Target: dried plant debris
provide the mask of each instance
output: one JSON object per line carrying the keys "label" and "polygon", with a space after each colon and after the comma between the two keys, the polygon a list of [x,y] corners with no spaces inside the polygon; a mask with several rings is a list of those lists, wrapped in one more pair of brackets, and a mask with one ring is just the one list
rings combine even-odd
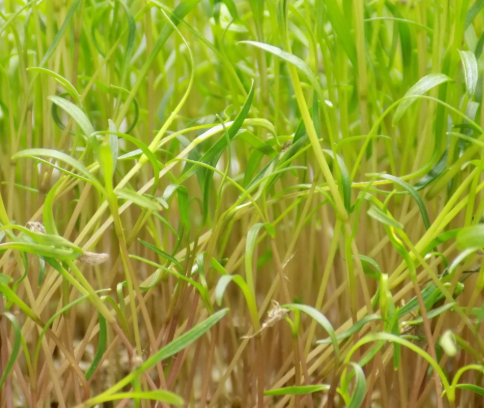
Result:
{"label": "dried plant debris", "polygon": [[79,262],[85,265],[92,266],[98,265],[103,263],[107,261],[109,258],[109,254],[105,253],[84,252],[78,259]]}
{"label": "dried plant debris", "polygon": [[36,233],[46,234],[46,230],[43,224],[39,222],[35,221],[29,221],[28,223],[27,221],[26,228],[29,230]]}
{"label": "dried plant debris", "polygon": [[241,338],[252,338],[256,336],[266,329],[273,326],[280,321],[286,318],[291,311],[287,309],[281,308],[278,302],[274,300],[272,300],[273,307],[268,313],[266,320],[264,321],[260,330],[253,334],[244,336]]}

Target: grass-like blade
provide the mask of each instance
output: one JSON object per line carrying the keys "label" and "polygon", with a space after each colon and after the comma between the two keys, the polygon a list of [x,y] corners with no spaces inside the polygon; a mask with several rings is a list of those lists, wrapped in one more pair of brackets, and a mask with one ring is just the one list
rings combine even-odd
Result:
{"label": "grass-like blade", "polygon": [[385,179],[390,180],[401,186],[403,188],[412,196],[416,202],[419,208],[426,229],[430,229],[430,222],[428,214],[425,205],[423,201],[415,189],[409,184],[398,177],[387,174],[380,176]]}
{"label": "grass-like blade", "polygon": [[[346,339],[350,337],[354,334],[360,331],[363,327],[365,325],[372,321],[382,320],[382,316],[378,314],[372,314],[366,316],[359,320],[347,330],[337,335],[336,336],[336,340],[339,342]],[[320,344],[330,344],[332,341],[331,337],[326,339],[318,340],[317,343]]]}
{"label": "grass-like blade", "polygon": [[88,138],[94,133],[94,129],[91,123],[85,113],[77,106],[71,102],[64,98],[57,96],[50,96],[47,98],[64,110],[69,116],[71,116],[81,129],[85,137]]}
{"label": "grass-like blade", "polygon": [[[416,101],[417,97],[424,94],[431,89],[441,84],[453,80],[445,74],[436,73],[438,74],[430,74],[420,79],[414,86],[409,89],[405,95],[407,98],[402,100],[395,112],[393,119],[394,126],[402,117],[411,104]],[[411,96],[415,96],[414,98],[410,98]]]}
{"label": "grass-like blade", "polygon": [[151,199],[144,195],[142,195],[135,191],[127,189],[115,189],[115,193],[118,198],[124,199],[132,202],[140,207],[144,208],[151,211],[161,211],[162,207],[159,203]]}
{"label": "grass-like blade", "polygon": [[465,228],[459,231],[456,238],[457,247],[461,250],[469,248],[484,248],[484,225],[482,224],[477,225]]}
{"label": "grass-like blade", "polygon": [[334,329],[332,325],[326,317],[320,312],[316,309],[310,306],[302,304],[292,303],[280,307],[292,310],[298,310],[306,314],[316,321],[320,325],[321,325],[328,334],[329,335],[334,349],[335,355],[337,362],[339,359],[339,347],[337,338]]}
{"label": "grass-like blade", "polygon": [[473,52],[469,51],[465,51],[459,50],[460,55],[463,67],[465,80],[467,91],[470,96],[474,95],[476,89],[478,78],[478,69],[476,57]]}
{"label": "grass-like blade", "polygon": [[111,396],[138,377],[145,371],[149,369],[159,362],[164,360],[176,354],[184,349],[194,342],[199,338],[224,317],[228,313],[228,309],[222,309],[209,317],[158,351],[149,358],[139,367],[116,384],[100,395],[87,401],[91,405],[95,405],[99,403],[98,401],[104,401],[106,397]]}
{"label": "grass-like blade", "polygon": [[[12,349],[6,354],[9,356],[4,367],[3,373],[0,379],[0,390],[12,370],[19,353],[22,340],[21,328],[16,318],[12,313],[8,312],[3,312],[2,316],[6,317],[10,322],[13,328],[14,336],[12,345]],[[8,346],[5,338],[3,341],[3,346],[6,347]]]}
{"label": "grass-like blade", "polygon": [[380,222],[390,227],[401,229],[403,229],[403,225],[401,224],[385,213],[380,209],[376,206],[372,205],[368,211],[367,210],[368,215]]}
{"label": "grass-like blade", "polygon": [[95,354],[90,366],[85,375],[86,380],[89,380],[97,369],[106,350],[107,340],[107,326],[105,318],[100,314],[98,314],[99,324],[99,338],[98,343]]}
{"label": "grass-like blade", "polygon": [[65,89],[74,100],[77,104],[81,104],[81,98],[79,94],[72,84],[65,78],[57,73],[48,69],[41,67],[31,67],[26,69],[29,71],[44,73],[50,76]]}
{"label": "grass-like blade", "polygon": [[85,405],[90,406],[101,404],[105,402],[126,399],[139,399],[157,401],[166,403],[172,405],[179,406],[183,405],[184,401],[181,397],[174,393],[169,391],[163,390],[158,390],[154,391],[148,391],[128,392],[118,393],[111,395],[103,397],[94,398],[95,402],[91,401],[87,401]]}
{"label": "grass-like blade", "polygon": [[311,394],[316,392],[325,391],[330,389],[329,385],[322,384],[320,385],[293,386],[292,386],[265,391],[264,394],[266,396],[272,396],[293,395],[304,395]]}
{"label": "grass-like blade", "polygon": [[37,148],[28,149],[15,153],[12,157],[12,159],[23,158],[36,158],[36,156],[47,157],[61,161],[67,164],[76,170],[93,184],[97,188],[101,191],[105,190],[100,183],[96,179],[89,171],[86,167],[76,160],[70,156],[60,151],[51,149]]}

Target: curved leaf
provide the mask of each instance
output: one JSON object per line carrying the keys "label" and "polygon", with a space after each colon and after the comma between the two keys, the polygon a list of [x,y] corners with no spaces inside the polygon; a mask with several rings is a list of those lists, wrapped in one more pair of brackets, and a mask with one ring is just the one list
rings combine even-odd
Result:
{"label": "curved leaf", "polygon": [[275,234],[274,227],[269,223],[257,223],[252,226],[249,230],[246,241],[245,262],[246,277],[247,283],[251,290],[254,295],[255,293],[255,288],[253,274],[253,256],[257,239],[257,236],[260,230],[263,226],[272,238]]}
{"label": "curved leaf", "polygon": [[57,96],[50,96],[47,98],[61,108],[74,119],[81,129],[86,138],[88,138],[94,133],[94,129],[92,125],[84,112],[77,106],[71,102],[64,98]]}
{"label": "curved leaf", "polygon": [[205,320],[186,332],[176,339],[155,353],[149,358],[139,367],[126,376],[126,377],[100,395],[89,400],[86,403],[90,405],[96,405],[100,401],[104,401],[106,397],[111,396],[140,376],[144,372],[160,362],[176,354],[186,348],[214,326],[217,323],[228,313],[228,309],[222,309],[209,317]]}
{"label": "curved leaf", "polygon": [[430,229],[430,223],[428,214],[425,205],[416,190],[410,185],[401,179],[392,175],[385,174],[380,177],[385,179],[390,180],[401,186],[403,188],[413,197],[417,204],[419,208],[426,229]]}
{"label": "curved leaf", "polygon": [[335,353],[336,361],[339,361],[339,347],[336,335],[333,327],[327,318],[320,312],[316,309],[310,306],[296,303],[292,303],[281,306],[283,308],[294,310],[298,310],[308,315],[324,328],[330,337]]}
{"label": "curved leaf", "polygon": [[293,386],[292,386],[265,391],[264,394],[266,396],[272,396],[293,395],[305,395],[321,391],[325,391],[330,389],[329,385],[322,384],[320,385]]}
{"label": "curved leaf", "polygon": [[459,52],[462,62],[464,73],[467,92],[470,96],[474,95],[476,89],[478,78],[478,70],[477,61],[475,56],[473,52],[469,51],[465,51],[459,50]]}
{"label": "curved leaf", "polygon": [[36,158],[36,156],[53,158],[54,159],[64,162],[83,175],[87,179],[96,187],[102,191],[105,189],[102,186],[96,179],[87,169],[86,167],[70,156],[58,150],[38,148],[34,148],[32,149],[28,149],[15,153],[12,157],[12,159],[23,158]]}
{"label": "curved leaf", "polygon": [[[336,338],[338,342],[348,338],[361,330],[363,326],[372,321],[382,320],[382,316],[377,314],[372,314],[366,316],[359,320],[352,326],[347,330],[337,335]],[[329,344],[332,342],[332,338],[328,338],[317,341],[318,344]]]}
{"label": "curved leaf", "polygon": [[446,75],[438,73],[436,74],[430,74],[420,79],[413,87],[409,89],[405,95],[405,97],[415,96],[415,98],[411,98],[403,99],[396,110],[393,119],[394,126],[401,118],[405,112],[410,106],[417,98],[416,97],[424,94],[431,89],[445,82],[452,81],[452,79]]}
{"label": "curved leaf", "polygon": [[[14,333],[14,337],[12,345],[12,349],[6,354],[9,356],[3,371],[2,376],[0,380],[0,390],[3,385],[11,371],[18,356],[20,350],[20,346],[22,342],[21,328],[17,320],[13,314],[9,312],[4,312],[2,315],[8,319],[11,323],[13,328]],[[6,339],[4,339],[2,343],[4,347],[7,347]]]}

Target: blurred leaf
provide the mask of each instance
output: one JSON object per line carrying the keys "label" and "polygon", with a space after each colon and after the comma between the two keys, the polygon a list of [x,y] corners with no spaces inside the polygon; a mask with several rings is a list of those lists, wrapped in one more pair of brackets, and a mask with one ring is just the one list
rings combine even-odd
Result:
{"label": "blurred leaf", "polygon": [[70,156],[62,152],[51,149],[35,148],[33,149],[28,149],[15,153],[12,157],[12,159],[23,158],[36,158],[36,156],[47,157],[55,159],[64,162],[83,175],[87,179],[97,188],[101,191],[104,190],[102,186],[90,172],[80,163],[76,160]]}
{"label": "blurred leaf", "polygon": [[363,269],[365,274],[377,280],[379,280],[382,273],[381,269],[377,262],[371,258],[367,256],[363,255],[360,254],[359,257],[362,263]]}
{"label": "blurred leaf", "polygon": [[[452,302],[431,310],[427,312],[427,319],[431,319],[451,309],[456,306],[459,302]],[[422,324],[424,320],[420,316],[419,318],[404,322],[408,325],[413,325]]]}
{"label": "blurred leaf", "polygon": [[470,96],[474,95],[476,89],[478,78],[478,72],[477,61],[475,55],[470,51],[465,51],[459,50],[459,52],[462,62],[464,73],[467,91]]}
{"label": "blurred leaf", "polygon": [[484,6],[484,0],[476,0],[467,12],[465,22],[465,30],[471,24],[480,11]]}
{"label": "blurred leaf", "polygon": [[292,386],[266,391],[264,393],[265,396],[272,396],[293,395],[305,395],[321,391],[325,391],[330,389],[329,385],[322,384],[320,385],[293,386]]}
{"label": "blurred leaf", "polygon": [[99,365],[106,350],[107,340],[107,326],[105,318],[98,312],[99,328],[99,338],[98,343],[95,354],[90,366],[85,375],[86,380],[90,379],[96,370]]}
{"label": "blurred leaf", "polygon": [[[8,319],[12,325],[14,334],[14,336],[11,350],[7,349],[7,353],[8,359],[4,367],[2,375],[0,381],[0,390],[8,377],[12,370],[19,353],[22,340],[21,328],[17,320],[13,314],[9,312],[5,312],[1,314]],[[7,343],[6,339],[3,339],[2,343],[4,347],[7,347]]]}
{"label": "blurred leaf", "polygon": [[439,344],[447,355],[450,357],[455,357],[457,353],[457,347],[451,330],[446,330],[440,338],[439,343]]}
{"label": "blurred leaf", "polygon": [[420,79],[413,87],[409,89],[404,97],[415,96],[415,98],[409,98],[402,100],[395,112],[393,119],[394,126],[401,118],[406,111],[415,100],[420,96],[424,94],[431,89],[445,82],[451,81],[453,80],[446,75],[438,73],[434,74],[430,74]]}
{"label": "blurred leaf", "polygon": [[155,201],[151,199],[132,190],[126,189],[116,189],[114,191],[117,197],[123,199],[130,201],[139,206],[143,208],[147,209],[151,211],[162,211],[162,206]]}
{"label": "blurred leaf", "polygon": [[457,229],[450,230],[443,233],[438,236],[431,241],[422,252],[423,256],[427,254],[431,251],[437,246],[452,239],[457,236],[460,231],[462,230],[461,228],[457,228]]}
{"label": "blurred leaf", "polygon": [[[163,251],[152,244],[140,239],[137,240],[143,245],[152,250],[159,255],[172,263],[181,271],[183,271],[183,268],[181,264],[172,256]],[[168,264],[167,267],[169,266]]]}
{"label": "blurred leaf", "polygon": [[[336,157],[341,176],[341,186],[343,193],[343,198],[346,210],[349,212],[351,207],[351,180],[349,172],[343,159],[340,155],[336,154]],[[334,154],[332,150],[323,149],[324,152],[334,159]]]}
{"label": "blurred leaf", "polygon": [[82,3],[82,0],[73,1],[69,10],[62,25],[57,32],[52,42],[43,57],[39,65],[41,67],[45,66],[57,47],[57,46],[63,38],[68,27],[74,15],[74,14]]}
{"label": "blurred leaf", "polygon": [[253,274],[253,256],[255,249],[258,234],[261,228],[265,228],[269,235],[273,238],[275,237],[275,231],[273,226],[269,223],[257,223],[250,227],[248,232],[246,241],[245,260],[245,265],[246,277],[247,283],[251,290],[253,294],[255,294],[255,290]]}
{"label": "blurred leaf", "polygon": [[459,250],[463,250],[469,248],[484,248],[484,225],[482,224],[473,226],[469,227],[463,229],[458,232],[456,240],[457,246]]}
{"label": "blurred leaf", "polygon": [[473,384],[458,384],[457,383],[456,388],[466,390],[471,391],[479,395],[484,396],[484,388]]}
{"label": "blurred leaf", "polygon": [[79,94],[72,84],[68,80],[57,73],[48,69],[40,67],[30,67],[26,69],[29,71],[44,73],[48,75],[53,77],[55,81],[61,85],[69,94],[73,98],[77,104],[81,104],[81,98]]}
{"label": "blurred leaf", "polygon": [[153,400],[154,401],[164,402],[168,404],[178,406],[182,406],[184,403],[183,399],[176,394],[169,391],[163,390],[157,390],[153,391],[149,391],[127,392],[118,393],[110,395],[103,397],[102,396],[94,398],[95,402],[86,402],[87,406],[97,405],[105,402],[118,400],[131,399]]}
{"label": "blurred leaf", "polygon": [[[112,156],[112,165],[113,169],[112,172],[112,176],[114,176],[115,171],[117,163],[119,152],[118,139],[117,134],[113,133],[109,135],[109,145]],[[108,120],[109,126],[109,130],[113,132],[117,132],[117,129],[114,123],[111,119]]]}
{"label": "blurred leaf", "polygon": [[[336,336],[337,341],[339,342],[348,338],[354,334],[360,331],[363,327],[363,326],[372,321],[382,320],[382,316],[378,314],[372,314],[366,316],[359,320],[347,330],[341,333]],[[317,343],[320,344],[330,344],[332,341],[331,337],[326,339],[318,340]]]}
{"label": "blurred leaf", "polygon": [[222,309],[209,317],[205,320],[183,334],[155,353],[144,362],[141,366],[137,368],[116,384],[100,395],[87,401],[87,404],[91,405],[95,405],[99,403],[98,401],[106,401],[106,398],[114,394],[125,386],[131,383],[135,378],[139,378],[143,373],[162,361],[174,355],[188,347],[216,324],[228,313],[228,309]]}
{"label": "blurred leaf", "polygon": [[181,221],[186,230],[190,231],[191,226],[189,218],[189,209],[188,190],[185,186],[178,184],[169,184],[165,189],[163,195],[163,199],[168,203],[175,192],[177,193],[178,203],[178,207]]}
{"label": "blurred leaf", "polygon": [[430,223],[427,211],[425,205],[416,190],[410,185],[401,179],[397,177],[387,174],[383,174],[381,177],[384,179],[390,180],[401,186],[403,188],[412,196],[416,202],[419,208],[426,229],[430,229]]}
{"label": "blurred leaf", "polygon": [[302,304],[293,303],[280,306],[283,308],[294,310],[298,310],[306,314],[316,321],[320,325],[321,325],[328,334],[329,335],[334,349],[336,361],[339,361],[339,347],[336,335],[333,327],[327,318],[320,312],[316,309],[310,306]]}
{"label": "blurred leaf", "polygon": [[383,224],[394,228],[403,229],[403,225],[398,222],[385,213],[377,207],[373,205],[372,205],[368,211],[367,212],[370,216]]}
{"label": "blurred leaf", "polygon": [[50,96],[47,98],[58,106],[62,108],[65,112],[71,116],[81,129],[85,137],[89,138],[94,132],[92,125],[84,112],[77,106],[71,102],[64,98],[57,96]]}
{"label": "blurred leaf", "polygon": [[7,285],[13,282],[13,281],[12,277],[9,276],[2,273],[0,273],[0,283]]}
{"label": "blurred leaf", "polygon": [[343,48],[346,53],[352,64],[355,71],[357,67],[357,62],[356,47],[354,41],[354,37],[348,27],[352,25],[351,20],[349,21],[342,12],[338,3],[333,1],[325,1],[324,3],[326,6],[328,12],[328,16],[331,23],[332,29],[336,32],[338,40],[340,41]]}
{"label": "blurred leaf", "polygon": [[436,165],[432,169],[432,170],[420,179],[414,186],[415,190],[420,190],[426,187],[436,180],[444,171],[447,167],[447,161],[448,149],[446,149]]}
{"label": "blurred leaf", "polygon": [[[358,408],[362,405],[365,398],[366,390],[366,379],[363,370],[359,364],[352,362],[347,363],[352,366],[355,374],[355,386],[353,392],[351,396],[348,404],[348,408]],[[347,382],[343,382],[343,376],[341,380],[342,381],[341,388],[347,392],[349,384]]]}

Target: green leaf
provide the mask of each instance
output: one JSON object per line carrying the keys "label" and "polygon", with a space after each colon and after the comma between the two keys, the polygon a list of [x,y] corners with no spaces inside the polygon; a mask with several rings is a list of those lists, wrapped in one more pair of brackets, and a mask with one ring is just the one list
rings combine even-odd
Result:
{"label": "green leaf", "polygon": [[[250,110],[255,91],[254,83],[252,85],[250,91],[244,104],[241,110],[229,128],[227,125],[227,131],[229,139],[232,140],[236,135],[242,126]],[[227,145],[227,138],[223,135],[198,161],[215,167],[223,152]],[[205,189],[210,184],[207,180],[207,178],[211,180],[208,174],[213,174],[213,172],[200,166],[187,166],[182,175],[177,183],[181,183],[189,177],[197,172],[202,171],[202,175],[200,179],[200,185]]]}
{"label": "green leaf", "polygon": [[393,119],[394,126],[401,118],[405,112],[416,99],[417,101],[417,97],[422,95],[431,89],[445,82],[451,81],[453,80],[446,75],[442,74],[429,74],[418,81],[413,87],[409,89],[405,95],[405,97],[415,96],[415,98],[411,98],[403,99],[396,110]]}
{"label": "green leaf", "polygon": [[126,189],[116,189],[114,191],[117,197],[119,198],[128,200],[141,207],[147,209],[151,211],[161,211],[162,207],[160,204],[153,200],[132,190]]}
{"label": "green leaf", "polygon": [[484,0],[478,0],[473,3],[473,4],[469,9],[467,12],[465,22],[465,29],[467,29],[470,24],[472,24],[473,21],[480,11],[484,6]]}
{"label": "green leaf", "polygon": [[[7,352],[8,357],[9,356],[3,371],[2,376],[0,380],[0,390],[12,370],[19,353],[22,340],[21,328],[16,318],[11,312],[5,312],[1,314],[8,319],[12,325],[14,333],[14,336],[12,345],[12,349]],[[6,339],[3,339],[2,343],[4,347],[7,347]]]}
{"label": "green leaf", "polygon": [[[366,379],[363,370],[359,364],[352,362],[347,363],[352,366],[355,373],[356,378],[355,382],[355,386],[348,405],[348,408],[360,408],[365,398],[366,390]],[[349,383],[345,383],[342,375],[342,389],[347,391]]]}
{"label": "green leaf", "polygon": [[215,294],[215,299],[219,307],[220,306],[221,306],[223,299],[224,294],[229,283],[233,280],[235,276],[234,275],[224,274],[219,280],[217,284],[214,292]]}
{"label": "green leaf", "polygon": [[370,257],[363,255],[360,254],[359,257],[363,267],[364,273],[369,276],[377,280],[379,280],[382,273],[381,269],[377,262]]}
{"label": "green leaf", "polygon": [[96,187],[101,191],[105,190],[100,183],[96,179],[83,165],[76,160],[70,156],[62,152],[56,150],[50,149],[35,148],[33,149],[28,149],[15,153],[12,157],[12,159],[23,158],[36,158],[36,156],[53,158],[54,159],[64,162],[83,175],[87,179]]}
{"label": "green leaf", "polygon": [[484,396],[484,388],[473,384],[458,384],[457,383],[456,388],[466,390],[471,391],[479,395]]}
{"label": "green leaf", "polygon": [[[431,319],[451,309],[456,306],[459,302],[452,302],[446,304],[442,306],[431,310],[427,312],[427,319]],[[419,318],[412,320],[404,322],[409,325],[414,325],[421,324],[423,323],[423,319],[424,318],[420,317]]]}
{"label": "green leaf", "polygon": [[191,226],[189,218],[189,209],[188,190],[185,186],[178,184],[169,184],[166,188],[163,194],[163,199],[168,203],[175,192],[177,193],[178,203],[178,207],[181,221],[188,232]]}
{"label": "green leaf", "polygon": [[139,367],[129,374],[123,379],[102,394],[87,401],[88,405],[94,405],[105,398],[114,394],[125,386],[131,383],[134,379],[139,378],[142,373],[151,368],[160,362],[174,355],[188,347],[216,324],[228,313],[228,309],[222,309],[209,317],[205,320],[183,334],[155,353],[150,357]]}
{"label": "green leaf", "polygon": [[447,161],[448,149],[446,149],[437,163],[433,168],[414,185],[414,189],[418,191],[426,187],[432,183],[446,170],[447,166]]}
{"label": "green leaf", "polygon": [[430,223],[428,214],[425,205],[416,190],[410,185],[401,179],[392,175],[385,174],[380,177],[385,179],[390,180],[401,186],[403,188],[412,196],[416,202],[419,208],[426,229],[430,229]]}
{"label": "green leaf", "polygon": [[43,215],[43,224],[47,233],[54,235],[59,235],[56,227],[54,215],[53,211],[54,209],[54,201],[57,188],[64,182],[60,179],[50,190],[45,199],[44,203],[42,217]]}
{"label": "green leaf", "polygon": [[109,126],[109,130],[114,133],[109,134],[109,146],[111,151],[112,157],[112,165],[113,169],[112,172],[112,176],[114,175],[117,163],[119,152],[118,136],[116,135],[117,129],[114,123],[111,119],[108,120]]}
{"label": "green leaf", "polygon": [[265,228],[271,237],[274,238],[275,234],[274,227],[269,223],[255,223],[249,230],[246,241],[245,262],[246,277],[247,283],[251,289],[252,293],[255,294],[255,288],[253,274],[253,256],[257,239],[257,236],[261,228]]}
{"label": "green leaf", "polygon": [[340,9],[339,3],[335,1],[324,1],[328,12],[328,16],[334,31],[335,31],[338,39],[356,71],[357,64],[357,60],[356,47],[354,41],[354,37],[351,33],[351,29],[349,28],[352,24]]}
{"label": "green leaf", "polygon": [[477,225],[465,228],[458,232],[456,240],[457,246],[459,250],[463,250],[469,248],[484,248],[484,225],[482,224]]}
{"label": "green leaf", "polygon": [[151,400],[155,401],[164,402],[171,405],[180,406],[184,405],[184,400],[176,394],[169,391],[163,390],[157,390],[155,391],[148,391],[128,392],[118,393],[104,397],[104,398],[101,397],[95,398],[95,402],[86,402],[87,406],[91,406],[100,404],[105,402],[117,400],[128,399],[136,399]]}
{"label": "green leaf", "polygon": [[454,357],[457,353],[457,347],[455,341],[454,336],[451,330],[446,330],[441,337],[439,341],[439,344],[447,355],[450,357]]}
{"label": "green leaf", "polygon": [[[343,193],[343,199],[346,209],[349,213],[351,206],[351,181],[350,174],[343,159],[340,155],[336,154],[336,157],[341,176],[341,185]],[[332,150],[323,149],[324,152],[334,159],[334,154]]]}
{"label": "green leaf", "polygon": [[84,112],[77,106],[64,98],[57,96],[50,96],[47,98],[61,108],[74,119],[74,121],[78,124],[86,138],[89,138],[94,132],[92,125]]}
{"label": "green leaf", "polygon": [[329,385],[322,384],[320,385],[293,386],[292,386],[265,391],[264,394],[266,396],[273,396],[294,395],[305,395],[310,394],[321,391],[325,391],[330,389]]}
{"label": "green leaf", "polygon": [[129,65],[131,61],[132,56],[136,37],[136,23],[134,18],[128,6],[122,1],[118,2],[123,8],[126,14],[127,18],[126,18],[128,25],[128,35],[125,49],[123,55],[123,61],[121,67],[121,82],[120,80],[121,86],[125,86],[125,83],[128,75]]}
{"label": "green leaf", "polygon": [[[80,297],[69,303],[56,312],[53,316],[50,317],[43,327],[39,335],[35,352],[34,357],[34,365],[38,364],[37,363],[42,344],[42,340],[45,334],[49,328],[57,318],[84,300],[88,299],[90,295],[85,295]],[[102,289],[95,292],[98,293],[109,291],[111,289]]]}
{"label": "green leaf", "polygon": [[333,327],[327,318],[320,312],[316,309],[308,305],[292,303],[280,307],[292,310],[298,310],[308,315],[324,328],[330,337],[334,349],[336,361],[339,361],[339,347],[337,338]]}
{"label": "green leaf", "polygon": [[[360,331],[363,327],[363,326],[372,321],[382,320],[382,316],[378,314],[372,314],[366,316],[359,320],[352,326],[347,330],[341,333],[336,336],[337,341],[339,342],[348,338],[354,334]],[[320,344],[330,344],[332,341],[331,337],[326,339],[318,340],[317,343]]]}
{"label": "green leaf", "polygon": [[105,318],[98,312],[99,326],[99,337],[97,349],[93,359],[90,366],[85,375],[86,380],[90,379],[96,370],[99,365],[106,350],[107,340],[107,326]]}
{"label": "green leaf", "polygon": [[452,239],[457,236],[462,229],[461,228],[457,228],[449,231],[447,231],[441,234],[432,240],[425,248],[422,252],[422,256],[427,254],[431,251],[437,246]]}
{"label": "green leaf", "polygon": [[29,71],[44,73],[48,75],[53,77],[55,81],[61,85],[69,94],[73,98],[77,104],[81,105],[81,98],[79,94],[72,84],[68,80],[57,73],[48,69],[41,67],[31,67],[26,69]]}
{"label": "green leaf", "polygon": [[372,205],[368,211],[367,210],[368,215],[380,222],[386,225],[394,228],[403,229],[403,225],[398,222],[385,213],[377,207],[373,205]]}
{"label": "green leaf", "polygon": [[323,98],[320,102],[324,103],[324,93],[319,81],[317,77],[307,64],[298,57],[277,47],[267,44],[255,41],[240,41],[239,44],[245,44],[254,46],[272,54],[293,65],[305,75],[318,95],[319,99]]}
{"label": "green leaf", "polygon": [[13,282],[13,281],[12,277],[9,276],[2,273],[0,273],[0,283],[7,285]]}
{"label": "green leaf", "polygon": [[182,266],[177,260],[177,259],[158,248],[152,244],[140,239],[137,240],[143,245],[152,250],[159,255],[172,263],[181,271],[183,271],[183,267]]}
{"label": "green leaf", "polygon": [[469,51],[465,51],[459,50],[459,52],[462,62],[464,73],[467,92],[470,96],[474,95],[476,89],[478,78],[478,70],[477,61],[475,56],[473,52]]}
{"label": "green leaf", "polygon": [[75,0],[72,4],[61,27],[57,32],[52,42],[43,57],[39,65],[41,67],[45,66],[57,47],[57,46],[62,39],[75,13],[81,4],[83,0]]}

